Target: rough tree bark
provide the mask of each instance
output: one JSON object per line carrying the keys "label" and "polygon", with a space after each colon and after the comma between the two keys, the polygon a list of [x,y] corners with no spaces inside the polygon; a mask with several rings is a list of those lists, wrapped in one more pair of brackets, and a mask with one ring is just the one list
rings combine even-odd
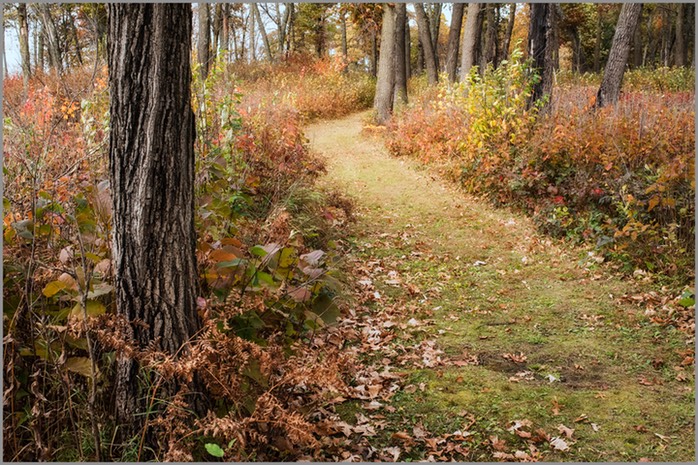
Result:
{"label": "rough tree bark", "polygon": [[616,28],[612,44],[601,85],[597,94],[596,103],[596,107],[599,108],[610,104],[614,105],[618,101],[622,80],[629,54],[631,41],[634,35],[640,16],[642,8],[642,3],[625,3],[622,7]]}
{"label": "rough tree bark", "polygon": [[405,31],[407,15],[406,3],[396,4],[396,14],[395,37],[396,42],[395,49],[395,94],[394,99],[403,103],[407,103],[407,73],[405,55],[406,44],[405,39]]}
{"label": "rough tree bark", "polygon": [[[529,107],[545,96],[552,96],[554,77],[554,72],[557,61],[558,47],[557,35],[556,4],[537,4],[531,4],[528,45],[528,55],[533,61],[533,66],[540,74],[541,79],[534,87],[529,102]],[[548,100],[546,107],[551,102]]]}
{"label": "rough tree bark", "polygon": [[393,103],[395,78],[395,64],[396,60],[395,53],[396,9],[394,5],[390,4],[385,4],[382,21],[381,41],[375,97],[374,102],[375,117],[377,124],[385,124],[389,119],[391,115]]}
{"label": "rough tree bark", "polygon": [[458,61],[458,56],[463,15],[465,4],[461,3],[454,3],[453,6],[452,16],[448,39],[446,63],[446,72],[450,82],[455,82],[457,76],[456,73]]}
{"label": "rough tree bark", "polygon": [[480,31],[480,26],[479,21],[481,6],[479,3],[470,3],[468,6],[465,29],[463,34],[461,50],[461,57],[460,80],[464,82],[469,73],[471,68],[475,65],[476,49],[479,43]]}
{"label": "rough tree bark", "polygon": [[200,74],[203,81],[208,77],[210,61],[210,16],[209,5],[205,3],[198,3],[198,33],[197,52],[198,62],[200,66]]}
{"label": "rough tree bark", "polygon": [[424,9],[423,3],[415,3],[414,5],[416,13],[419,37],[422,48],[427,74],[428,83],[431,85],[438,83],[438,70],[431,36],[429,20]]}
{"label": "rough tree bark", "polygon": [[30,60],[29,39],[29,31],[26,4],[20,3],[17,8],[18,8],[19,41],[20,48],[21,62],[22,69],[24,98],[26,98],[28,93],[29,81],[31,74]]}
{"label": "rough tree bark", "polygon": [[[200,327],[196,304],[197,289],[196,240],[194,225],[194,116],[191,106],[191,48],[192,14],[190,4],[108,4],[108,55],[110,96],[110,116],[109,168],[113,202],[113,243],[117,312],[129,321],[130,335],[140,348],[151,347],[175,356]],[[124,356],[118,358],[115,388],[115,413],[126,437],[136,431],[143,417],[134,415],[145,410],[143,386],[139,385],[139,364]],[[158,395],[171,394],[177,386],[164,382]]]}
{"label": "rough tree bark", "polygon": [[411,37],[409,21],[409,18],[406,14],[405,21],[405,63],[406,75],[408,79],[412,76],[411,64]]}
{"label": "rough tree bark", "polygon": [[498,61],[508,60],[509,54],[509,50],[515,22],[516,7],[516,3],[510,3],[508,6],[509,18],[508,16],[507,26],[504,38],[501,49],[501,59]]}

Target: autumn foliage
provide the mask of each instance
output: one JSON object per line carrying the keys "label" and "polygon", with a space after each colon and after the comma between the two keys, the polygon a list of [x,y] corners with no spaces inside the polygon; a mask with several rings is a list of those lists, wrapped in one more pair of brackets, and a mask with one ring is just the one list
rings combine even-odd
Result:
{"label": "autumn foliage", "polygon": [[[629,273],[638,268],[658,271],[684,279],[691,276],[694,226],[694,92],[662,92],[663,87],[648,84],[645,91],[638,91],[639,83],[657,82],[647,70],[629,73],[631,91],[624,91],[618,107],[592,111],[595,88],[569,82],[557,89],[549,111],[543,115],[525,105],[531,80],[537,78],[515,60],[483,75],[472,74],[468,83],[453,86],[441,85],[438,92],[424,95],[421,101],[398,116],[392,125],[387,144],[393,155],[414,156],[425,162],[434,164],[471,193],[486,196],[498,205],[519,208],[530,214],[543,231],[596,246],[601,253],[618,260]],[[673,76],[675,86],[683,86],[685,72],[658,70],[657,74]]]}

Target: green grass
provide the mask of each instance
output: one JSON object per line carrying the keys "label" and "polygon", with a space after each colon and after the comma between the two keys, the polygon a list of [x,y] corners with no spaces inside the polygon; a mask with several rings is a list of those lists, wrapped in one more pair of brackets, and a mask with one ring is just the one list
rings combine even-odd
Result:
{"label": "green grass", "polygon": [[[359,207],[357,234],[352,241],[359,262],[380,260],[386,275],[391,269],[422,290],[441,289],[422,300],[411,297],[403,289],[384,284],[388,276],[378,275],[372,278],[383,298],[382,305],[418,309],[404,317],[434,320],[431,325],[398,333],[394,344],[413,345],[424,339],[436,340],[444,358],[457,358],[465,352],[478,355],[480,366],[444,366],[433,369],[401,368],[409,373],[404,385],[425,383],[425,391],[398,392],[390,403],[395,412],[380,411],[389,423],[386,431],[371,439],[372,447],[389,446],[391,432],[407,430],[420,421],[431,434],[447,434],[463,427],[463,411],[475,416],[468,460],[493,460],[491,449],[481,445],[491,434],[506,439],[511,449],[526,447],[522,440],[506,430],[513,420],[528,419],[553,436],[559,436],[557,428],[561,423],[575,430],[570,451],[557,453],[542,445],[545,461],[636,461],[643,457],[664,461],[691,461],[695,458],[693,378],[680,383],[673,368],[683,360],[679,352],[688,348],[685,334],[649,323],[638,308],[617,300],[622,294],[638,292],[636,283],[613,277],[603,265],[588,273],[577,264],[585,252],[538,235],[530,221],[509,211],[493,209],[487,203],[467,197],[411,162],[388,157],[378,138],[359,135],[360,117],[318,124],[310,129],[311,144],[328,158],[329,183],[339,187],[355,199]],[[337,410],[349,422],[360,409],[360,404],[348,403]],[[535,379],[511,382],[509,378],[526,369],[535,373]],[[503,354],[522,352],[528,358],[521,364],[504,359]],[[417,447],[400,459],[425,459],[424,452]],[[366,363],[380,360],[380,354],[366,354]],[[588,422],[574,422],[582,413],[588,417]],[[560,405],[558,416],[553,413],[553,401]],[[412,255],[420,242],[423,255]],[[546,375],[553,375],[561,381],[548,382]],[[651,386],[642,385],[640,380],[650,380]],[[485,261],[486,265],[474,266],[475,261]]]}

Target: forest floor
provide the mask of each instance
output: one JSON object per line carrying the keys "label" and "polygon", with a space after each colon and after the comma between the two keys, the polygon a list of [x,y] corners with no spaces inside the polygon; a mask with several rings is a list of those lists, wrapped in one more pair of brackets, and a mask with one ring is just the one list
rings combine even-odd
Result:
{"label": "forest floor", "polygon": [[468,460],[521,459],[592,461],[692,461],[694,457],[694,378],[688,335],[671,328],[650,323],[640,302],[654,284],[641,276],[621,280],[586,251],[540,235],[528,218],[468,196],[417,163],[389,156],[379,135],[363,129],[366,112],[338,120],[315,123],[306,130],[312,149],[326,159],[328,172],[323,183],[341,189],[355,201],[357,213],[344,270],[353,276],[360,291],[353,307],[352,324],[360,335],[356,349],[364,369],[354,382],[367,392],[363,400],[349,400],[335,407],[351,447],[343,459],[422,460],[455,458]]}

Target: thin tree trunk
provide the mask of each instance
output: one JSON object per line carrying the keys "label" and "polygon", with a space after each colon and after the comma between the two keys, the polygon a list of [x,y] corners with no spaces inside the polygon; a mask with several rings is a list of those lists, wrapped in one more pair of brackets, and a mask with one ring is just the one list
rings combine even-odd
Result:
{"label": "thin tree trunk", "polygon": [[215,62],[217,60],[220,43],[221,34],[223,18],[223,4],[217,3],[219,4],[215,4],[213,22],[212,30],[213,34],[211,49],[211,62]]}
{"label": "thin tree trunk", "polygon": [[198,3],[198,36],[197,53],[200,70],[201,79],[204,80],[208,77],[210,61],[210,14],[208,4],[204,3]]}
{"label": "thin tree trunk", "polygon": [[[200,328],[196,304],[197,288],[196,235],[194,227],[194,117],[191,106],[191,48],[192,14],[190,4],[108,4],[108,52],[110,95],[110,116],[109,168],[113,203],[113,243],[117,312],[129,322],[129,334],[140,349],[153,348],[176,357],[187,351],[184,345]],[[137,414],[145,411],[145,387],[139,377],[139,362],[121,355],[117,359],[114,408],[124,439],[140,430],[144,417]],[[179,386],[174,382],[163,382],[157,394],[161,399],[173,394]]]}
{"label": "thin tree trunk", "polygon": [[461,56],[460,81],[465,81],[471,69],[475,64],[476,52],[476,48],[479,42],[480,31],[479,20],[481,5],[478,3],[470,3],[468,7],[465,28],[462,39]]}
{"label": "thin tree trunk", "polygon": [[639,20],[642,8],[642,3],[625,3],[622,7],[616,27],[612,45],[604,72],[603,80],[597,94],[596,107],[602,107],[609,104],[615,105],[619,98],[623,75],[626,67],[630,49],[630,44]]}
{"label": "thin tree trunk", "polygon": [[81,48],[78,35],[78,31],[74,20],[72,19],[72,15],[68,14],[71,33],[74,41],[76,54],[76,58],[80,66],[84,65],[83,64]]}
{"label": "thin tree trunk", "polygon": [[500,62],[504,60],[508,60],[509,54],[509,50],[515,22],[516,7],[516,3],[510,3],[508,6],[509,13],[509,17],[507,22],[507,26],[501,50],[501,58]]}
{"label": "thin tree trunk", "polygon": [[45,33],[45,29],[42,23],[40,29],[38,36],[37,43],[38,43],[37,47],[38,51],[36,63],[38,68],[43,72],[45,71],[45,39],[44,41]]}
{"label": "thin tree trunk", "polygon": [[48,47],[50,61],[50,65],[57,71],[59,75],[63,73],[63,69],[62,56],[60,47],[60,43],[56,27],[51,13],[49,4],[42,3],[38,5],[43,24],[43,29]]}
{"label": "thin tree trunk", "polygon": [[441,20],[442,6],[441,2],[432,4],[431,15],[429,16],[430,32],[432,42],[432,46],[434,53],[435,65],[438,73],[440,69],[439,50],[439,39]]}
{"label": "thin tree trunk", "polygon": [[372,53],[371,66],[371,74],[373,77],[377,77],[378,61],[379,57],[378,56],[378,46],[377,31],[372,27],[371,36]]}
{"label": "thin tree trunk", "polygon": [[408,100],[407,91],[407,75],[405,55],[406,44],[405,41],[405,32],[407,13],[406,4],[402,3],[396,4],[395,32],[394,36],[396,42],[394,56],[395,54],[395,100],[400,102],[406,104]]}
{"label": "thin tree trunk", "polygon": [[487,23],[485,35],[485,40],[484,53],[482,54],[481,71],[483,73],[488,64],[494,64],[496,57],[497,43],[496,45],[497,35],[497,24],[495,12],[495,4],[488,3],[485,7],[485,14]]}
{"label": "thin tree trunk", "polygon": [[419,37],[422,47],[427,73],[427,77],[429,85],[435,85],[438,81],[438,72],[435,55],[431,38],[429,20],[424,9],[423,3],[415,3],[414,5],[416,13]]}
{"label": "thin tree trunk", "polygon": [[446,72],[450,82],[455,82],[457,76],[456,73],[458,61],[458,56],[463,15],[465,4],[461,3],[454,3],[453,6],[452,16],[448,39],[446,65]]}
{"label": "thin tree trunk", "polygon": [[263,41],[265,47],[265,51],[268,61],[273,61],[274,59],[267,33],[263,22],[261,16],[257,3],[252,4],[254,14],[256,18],[258,25]]}
{"label": "thin tree trunk", "polygon": [[412,73],[411,66],[411,35],[410,30],[409,19],[406,14],[405,23],[405,67],[407,80],[411,77]]}
{"label": "thin tree trunk", "polygon": [[395,79],[395,50],[396,8],[391,4],[385,4],[384,8],[382,21],[381,42],[376,89],[376,93],[374,103],[375,116],[377,124],[385,124],[389,119],[392,113]]}
{"label": "thin tree trunk", "polygon": [[341,15],[341,41],[342,55],[345,62],[348,61],[348,49],[347,34],[347,30],[346,13],[342,12]]}
{"label": "thin tree trunk", "polygon": [[683,3],[679,3],[677,6],[677,13],[675,34],[674,61],[674,65],[680,67],[685,66],[686,60],[686,52],[684,30],[685,13],[686,9]]}
{"label": "thin tree trunk", "polygon": [[20,3],[17,8],[18,8],[19,41],[23,80],[23,88],[24,98],[27,98],[29,86],[29,80],[31,76],[29,40],[29,31],[26,4]]}
{"label": "thin tree trunk", "polygon": [[227,64],[229,61],[229,56],[228,49],[229,51],[230,33],[229,35],[230,27],[229,23],[230,11],[230,4],[226,3],[224,5],[223,3],[221,26],[220,44],[219,47],[221,52],[222,58],[223,63]]}
{"label": "thin tree trunk", "polygon": [[252,62],[256,61],[256,44],[255,25],[254,4],[250,4],[249,9],[249,20],[250,34],[249,38],[250,44],[249,49],[251,61]]}

